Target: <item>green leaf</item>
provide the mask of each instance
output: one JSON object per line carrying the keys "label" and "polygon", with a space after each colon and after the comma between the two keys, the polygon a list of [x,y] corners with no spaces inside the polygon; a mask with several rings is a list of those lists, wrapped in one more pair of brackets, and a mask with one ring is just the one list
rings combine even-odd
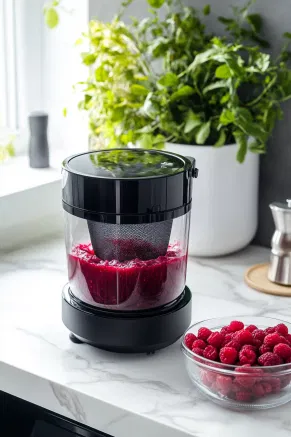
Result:
{"label": "green leaf", "polygon": [[67,115],[67,108],[63,108],[63,111],[62,112],[64,117],[68,116]]}
{"label": "green leaf", "polygon": [[270,55],[262,53],[260,53],[257,57],[255,61],[255,63],[259,69],[263,72],[267,71],[270,65]]}
{"label": "green leaf", "polygon": [[195,92],[195,90],[190,86],[186,85],[184,86],[175,92],[171,95],[170,100],[173,102],[180,99],[184,97],[187,97],[194,94]]}
{"label": "green leaf", "polygon": [[221,129],[220,134],[218,139],[214,145],[214,147],[223,147],[221,146],[225,145],[226,137],[227,137],[226,135],[226,131],[223,129]]}
{"label": "green leaf", "polygon": [[208,4],[204,6],[203,10],[203,14],[206,16],[210,14],[211,10],[211,8],[209,4]]}
{"label": "green leaf", "polygon": [[150,134],[144,134],[140,137],[139,142],[139,144],[141,148],[143,148],[147,149],[152,147],[153,139],[152,135]]}
{"label": "green leaf", "polygon": [[267,49],[271,47],[270,43],[257,35],[253,33],[253,34],[250,35],[251,39],[259,44],[262,48],[266,48]]}
{"label": "green leaf", "polygon": [[290,39],[291,39],[291,33],[289,32],[284,32],[283,35],[283,37]]}
{"label": "green leaf", "polygon": [[179,81],[178,76],[175,74],[171,72],[168,72],[160,78],[158,82],[161,86],[166,87],[174,87],[178,85]]}
{"label": "green leaf", "polygon": [[227,79],[231,77],[231,72],[229,66],[225,64],[224,64],[222,65],[221,65],[216,69],[215,74],[216,77],[222,79]]}
{"label": "green leaf", "polygon": [[247,151],[247,135],[246,135],[242,132],[238,130],[237,130],[233,132],[233,135],[235,139],[238,146],[238,150],[237,153],[236,158],[239,163],[243,163],[244,162]]}
{"label": "green leaf", "polygon": [[207,86],[202,90],[203,94],[208,93],[206,92],[214,90],[216,89],[228,87],[228,82],[224,80],[220,80],[222,81],[218,81],[214,82]]}
{"label": "green leaf", "polygon": [[200,117],[191,110],[189,110],[187,115],[186,122],[184,128],[184,133],[186,134],[192,131],[193,129],[202,124]]}
{"label": "green leaf", "polygon": [[50,7],[44,10],[44,12],[46,25],[51,29],[55,28],[58,25],[59,21],[59,17],[58,13],[54,7]]}
{"label": "green leaf", "polygon": [[95,71],[95,78],[97,82],[105,82],[108,78],[108,74],[104,67],[101,64]]}
{"label": "green leaf", "polygon": [[247,15],[246,19],[254,32],[258,33],[261,31],[263,22],[262,21],[262,17],[258,14],[251,14]]}
{"label": "green leaf", "polygon": [[165,0],[147,0],[148,4],[152,7],[157,9],[162,8],[160,7],[164,4]]}
{"label": "green leaf", "polygon": [[157,103],[153,101],[152,96],[153,98],[153,93],[149,93],[146,98],[142,108],[143,112],[149,117],[154,120],[155,120],[160,111]]}
{"label": "green leaf", "polygon": [[210,133],[211,123],[210,121],[207,122],[202,124],[198,131],[197,132],[195,137],[197,145],[198,144],[205,144],[205,142],[209,136]]}
{"label": "green leaf", "polygon": [[240,128],[247,136],[256,138],[257,139],[261,142],[265,142],[267,137],[267,132],[257,123],[255,123],[249,120],[245,117],[241,115],[237,115],[235,119],[234,124]]}
{"label": "green leaf", "polygon": [[168,39],[164,38],[165,37],[162,37],[155,39],[153,43],[149,45],[149,49],[148,50],[151,56],[158,58],[166,54],[169,48],[169,43]]}
{"label": "green leaf", "polygon": [[148,95],[149,91],[147,88],[141,85],[135,84],[133,84],[130,89],[131,89],[132,94],[138,96],[144,96]]}
{"label": "green leaf", "polygon": [[159,134],[154,137],[153,142],[152,144],[155,149],[163,149],[165,145],[166,139],[165,135]]}
{"label": "green leaf", "polygon": [[82,53],[82,60],[83,64],[87,65],[87,66],[91,65],[95,63],[97,57],[97,53],[92,54],[90,53]]}
{"label": "green leaf", "polygon": [[233,19],[228,18],[221,16],[219,16],[218,19],[221,23],[226,24],[235,24],[235,20]]}
{"label": "green leaf", "polygon": [[259,143],[255,140],[253,140],[249,145],[249,150],[254,153],[261,154],[267,153],[266,152],[266,144],[262,143],[261,144]]}
{"label": "green leaf", "polygon": [[230,98],[230,94],[229,93],[225,94],[222,98],[221,96],[220,102],[222,105],[228,102]]}
{"label": "green leaf", "polygon": [[242,117],[246,120],[250,122],[254,121],[253,120],[251,113],[247,108],[241,107],[236,109],[236,116],[238,116]]}
{"label": "green leaf", "polygon": [[221,124],[226,125],[233,123],[234,123],[235,119],[235,116],[232,111],[228,109],[224,109],[220,116],[220,118],[219,120]]}

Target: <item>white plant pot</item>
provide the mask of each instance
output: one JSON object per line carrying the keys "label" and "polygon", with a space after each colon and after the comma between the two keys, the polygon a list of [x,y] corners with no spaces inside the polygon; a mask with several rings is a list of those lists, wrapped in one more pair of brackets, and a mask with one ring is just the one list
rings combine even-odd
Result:
{"label": "white plant pot", "polygon": [[184,145],[167,143],[166,150],[185,156],[195,157],[199,173],[198,178],[194,180],[189,246],[189,255],[200,256],[216,256],[228,254],[236,251],[248,245],[255,235],[258,217],[258,190],[259,168],[259,156],[248,152],[244,164],[239,164],[236,160],[237,144],[230,145],[219,148],[215,148],[211,146]]}

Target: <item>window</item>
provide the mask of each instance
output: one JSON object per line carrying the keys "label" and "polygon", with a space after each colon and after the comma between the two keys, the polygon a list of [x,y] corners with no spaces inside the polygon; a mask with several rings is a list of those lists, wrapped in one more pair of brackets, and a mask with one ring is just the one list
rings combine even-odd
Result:
{"label": "window", "polygon": [[1,16],[0,15],[1,22],[0,26],[1,30],[0,39],[0,96],[0,107],[1,125],[15,130],[19,125],[17,80],[17,64],[16,41],[16,21],[15,0],[0,0]]}

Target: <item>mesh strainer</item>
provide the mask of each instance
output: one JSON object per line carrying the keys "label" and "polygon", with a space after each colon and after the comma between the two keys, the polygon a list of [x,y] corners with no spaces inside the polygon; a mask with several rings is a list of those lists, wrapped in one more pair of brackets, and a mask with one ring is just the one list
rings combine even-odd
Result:
{"label": "mesh strainer", "polygon": [[95,222],[89,220],[88,225],[92,246],[97,257],[106,260],[114,260],[123,261],[135,259],[147,260],[156,258],[166,254],[170,237],[172,225],[172,220],[167,220],[155,223],[135,224],[112,224]]}

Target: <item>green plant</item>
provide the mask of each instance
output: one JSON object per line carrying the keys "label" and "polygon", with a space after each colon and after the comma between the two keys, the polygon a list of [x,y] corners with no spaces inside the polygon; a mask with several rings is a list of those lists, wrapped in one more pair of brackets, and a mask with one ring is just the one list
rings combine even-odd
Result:
{"label": "green plant", "polygon": [[[173,142],[189,144],[209,144],[218,147],[234,142],[238,144],[237,160],[243,162],[248,148],[252,151],[258,153],[264,153],[266,149],[266,142],[272,131],[276,120],[282,118],[281,102],[291,98],[291,73],[282,57],[276,62],[272,62],[270,55],[261,52],[259,48],[240,44],[227,43],[220,39],[213,37],[210,48],[197,54],[193,62],[178,76],[168,72],[159,79],[160,86],[150,95],[148,104],[155,108],[153,115],[154,119],[159,121],[160,130],[166,135],[173,135]],[[172,81],[176,80],[178,87],[170,85],[167,81],[167,77],[171,77]]]}
{"label": "green plant", "polygon": [[[256,45],[249,45],[251,41],[268,48],[268,42],[261,38],[262,20],[259,15],[249,13],[250,2],[242,8],[234,8],[234,18],[219,17],[219,20],[225,24],[228,36],[221,39],[205,33],[205,29],[197,17],[196,11],[190,8],[182,8],[179,13],[169,12],[164,22],[159,19],[157,11],[153,11],[154,17],[141,24],[134,23],[141,38],[141,48],[154,57],[163,59],[164,68],[155,88],[148,95],[145,102],[144,110],[158,126],[161,133],[173,142],[187,144],[208,144],[218,147],[235,142],[238,144],[237,161],[243,162],[248,149],[256,153],[265,153],[267,140],[272,132],[275,122],[282,117],[280,103],[291,98],[291,72],[286,64],[289,59],[288,42],[283,47],[281,55],[275,62]],[[190,28],[195,28],[195,42],[190,35]],[[291,38],[287,32],[284,37]],[[193,27],[195,20],[199,23]]]}
{"label": "green plant", "polygon": [[15,156],[14,141],[14,136],[11,136],[7,139],[2,141],[0,141],[0,163],[5,161],[7,158]]}
{"label": "green plant", "polygon": [[[133,18],[131,25],[125,25],[122,19],[123,11],[135,0],[124,0],[123,9],[109,24],[94,20],[90,22],[88,33],[83,36],[90,48],[82,56],[82,61],[89,69],[88,79],[82,83],[83,97],[78,108],[88,111],[92,147],[110,147],[136,145],[145,148],[160,148],[167,140],[177,143],[221,146],[235,142],[238,144],[237,161],[243,162],[248,149],[256,153],[265,153],[267,141],[272,132],[275,122],[283,116],[280,102],[291,99],[291,74],[287,64],[290,59],[289,44],[291,34],[285,33],[287,40],[278,59],[274,60],[263,51],[270,45],[261,35],[263,24],[261,16],[250,12],[251,1],[241,8],[233,7],[233,16],[217,18],[225,26],[226,36],[219,38],[206,30],[202,17],[211,13],[210,7],[206,4],[201,15],[195,8],[183,6],[181,0],[146,0],[150,7],[150,16],[141,21]],[[61,0],[55,0],[45,10],[47,24],[53,28],[58,22],[57,9]]]}
{"label": "green plant", "polygon": [[43,11],[46,25],[51,29],[52,29],[58,26],[59,22],[59,14],[58,10],[60,5],[60,0],[54,0],[44,5]]}
{"label": "green plant", "polygon": [[148,117],[142,110],[145,99],[150,89],[154,87],[152,69],[140,51],[134,35],[117,16],[111,23],[104,23],[94,20],[89,23],[89,33],[84,37],[89,39],[90,47],[88,52],[82,53],[82,63],[89,67],[89,75],[87,81],[82,83],[84,94],[83,100],[79,104],[80,109],[89,110],[93,147],[99,142],[107,147],[126,146],[130,143],[139,143],[142,147],[147,148],[153,144],[157,148],[165,140],[158,132],[158,128],[152,128],[155,135],[153,141],[149,142],[145,132],[148,128],[149,121]]}

